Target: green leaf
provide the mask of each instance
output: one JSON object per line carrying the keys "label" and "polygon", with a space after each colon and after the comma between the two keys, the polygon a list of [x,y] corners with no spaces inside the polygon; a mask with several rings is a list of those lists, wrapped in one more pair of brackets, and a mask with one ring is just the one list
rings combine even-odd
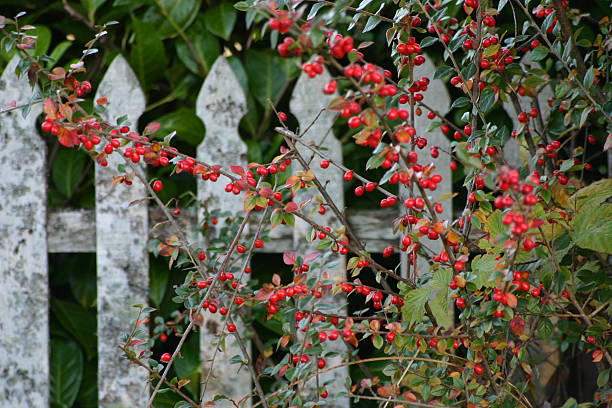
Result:
{"label": "green leaf", "polygon": [[191,49],[183,39],[177,39],[176,44],[176,51],[179,58],[192,73],[199,75],[204,75],[199,65],[198,57],[206,70],[210,70],[216,59],[221,54],[221,47],[217,38],[207,29],[203,17],[199,17],[185,33],[190,40],[194,50]]}
{"label": "green leaf", "polygon": [[159,35],[157,28],[151,24],[133,18],[133,27],[135,34],[136,41],[132,48],[131,57],[131,64],[137,75],[143,88],[148,89],[152,84],[163,76],[165,72],[166,60],[166,56],[163,43]]}
{"label": "green leaf", "polygon": [[586,89],[589,89],[592,85],[594,81],[595,75],[593,66],[591,66],[587,71],[585,75],[584,80],[583,82]]}
{"label": "green leaf", "polygon": [[77,343],[72,340],[54,339],[51,342],[50,382],[50,392],[51,402],[53,406],[66,407],[71,407],[76,399],[83,376],[83,357],[82,352]]}
{"label": "green leaf", "polygon": [[530,60],[535,61],[539,61],[545,58],[549,53],[549,49],[543,46],[539,46],[533,50],[530,54],[529,56]]}
{"label": "green leaf", "polygon": [[588,208],[593,208],[599,206],[598,205],[612,196],[612,178],[606,178],[593,183],[588,186],[581,189],[574,193],[571,198],[572,206],[579,210],[584,211]]}
{"label": "green leaf", "polygon": [[449,285],[453,276],[452,270],[448,269],[440,269],[435,272],[430,284],[433,289],[434,294],[433,298],[430,302],[430,308],[438,324],[446,328],[452,327],[453,323],[453,315],[449,305],[451,300],[450,297],[450,290]]}
{"label": "green leaf", "polygon": [[324,3],[317,3],[313,5],[308,15],[307,20],[310,20],[314,18],[317,14],[320,9],[327,5]]}
{"label": "green leaf", "polygon": [[425,306],[431,293],[431,290],[427,288],[420,288],[409,291],[405,298],[405,303],[402,307],[402,314],[403,320],[407,321],[411,324],[421,321],[425,315]]}
{"label": "green leaf", "polygon": [[438,41],[438,39],[434,37],[426,37],[421,41],[420,45],[421,49],[428,47]]}
{"label": "green leaf", "polygon": [[91,307],[96,305],[96,292],[97,288],[96,283],[96,269],[95,256],[88,256],[91,254],[81,254],[75,266],[77,267],[71,269],[68,281],[72,294],[82,307],[86,308]]}
{"label": "green leaf", "polygon": [[83,377],[76,401],[81,408],[97,408],[98,406],[97,368],[97,362],[95,358],[90,361],[85,363]]}
{"label": "green leaf", "polygon": [[480,95],[479,102],[479,107],[482,112],[487,113],[493,106],[495,102],[496,96],[494,89],[491,87],[486,87]]}
{"label": "green leaf", "polygon": [[76,338],[85,351],[88,360],[94,357],[97,352],[96,329],[96,317],[94,312],[88,309],[74,303],[51,298],[51,312],[59,321],[63,328]]}
{"label": "green leaf", "polygon": [[33,55],[38,56],[46,54],[49,48],[51,41],[51,30],[47,26],[41,25],[37,25],[35,29],[29,30],[27,32],[28,35],[36,36],[36,43]]}
{"label": "green leaf", "polygon": [[603,387],[608,384],[610,377],[610,369],[608,369],[601,371],[598,376],[597,383],[598,387]]}
{"label": "green leaf", "polygon": [[446,65],[440,65],[436,70],[435,74],[434,75],[434,79],[445,79],[449,77],[454,73],[454,69]]}
{"label": "green leaf", "polygon": [[383,337],[379,335],[375,335],[372,339],[374,347],[377,349],[381,349],[383,347],[384,343]]}
{"label": "green leaf", "polygon": [[200,367],[200,355],[199,338],[196,336],[190,336],[185,342],[183,347],[181,350],[181,356],[174,361],[174,367],[179,377],[184,378],[190,377],[192,374],[197,373]]}
{"label": "green leaf", "polygon": [[74,42],[68,41],[62,41],[54,47],[53,51],[49,54],[49,56],[54,62],[50,64],[52,64],[58,61],[70,47],[73,43]]}
{"label": "green leaf", "polygon": [[469,105],[470,101],[469,98],[465,97],[460,97],[456,99],[455,99],[452,104],[450,109],[461,108]]}
{"label": "green leaf", "polygon": [[287,77],[282,67],[281,61],[276,57],[261,51],[249,50],[246,52],[245,67],[249,80],[249,84],[251,91],[255,98],[266,110],[270,110],[270,105],[267,100],[277,101],[287,83]]}
{"label": "green leaf", "polygon": [[81,0],[81,3],[86,10],[89,21],[94,21],[95,19],[95,13],[98,8],[104,3],[107,1],[105,0]]}
{"label": "green leaf", "polygon": [[248,3],[244,1],[240,1],[234,4],[234,8],[235,8],[240,11],[246,11],[250,9],[250,7]]}
{"label": "green leaf", "polygon": [[508,0],[500,0],[498,4],[497,12],[501,12],[505,6],[508,2]]}
{"label": "green leaf", "polygon": [[570,234],[575,243],[579,247],[609,254],[612,254],[612,204],[604,204],[594,208],[586,208],[575,216],[572,221],[574,229]]}
{"label": "green leaf", "polygon": [[156,28],[156,34],[163,39],[174,37],[181,31],[185,31],[191,24],[197,16],[200,8],[201,0],[154,0],[156,7],[152,7],[148,9],[144,16],[145,21],[153,24]]}
{"label": "green leaf", "polygon": [[61,147],[53,163],[52,173],[52,177],[55,187],[66,197],[70,197],[73,193],[78,183],[83,176],[83,172],[88,158],[84,153],[78,150],[65,148]]}
{"label": "green leaf", "polygon": [[168,281],[169,277],[169,271],[166,264],[158,261],[151,262],[150,271],[150,280],[149,297],[157,307],[159,307],[164,298],[167,288]]}
{"label": "green leaf", "polygon": [[217,6],[206,11],[204,15],[204,20],[209,31],[214,34],[228,41],[233,30],[237,17],[237,10],[228,2],[222,2]]}
{"label": "green leaf", "polygon": [[203,123],[196,114],[194,109],[185,107],[182,107],[174,112],[169,113],[159,118],[160,128],[156,134],[161,136],[166,135],[173,131],[177,132],[176,137],[180,140],[188,143],[193,146],[198,146],[204,138],[205,130]]}
{"label": "green leaf", "polygon": [[491,278],[499,261],[497,260],[495,255],[491,254],[486,254],[477,256],[473,259],[471,264],[472,268],[472,272],[476,277],[475,281],[471,281],[476,285],[477,290],[483,287],[495,287],[496,283]]}

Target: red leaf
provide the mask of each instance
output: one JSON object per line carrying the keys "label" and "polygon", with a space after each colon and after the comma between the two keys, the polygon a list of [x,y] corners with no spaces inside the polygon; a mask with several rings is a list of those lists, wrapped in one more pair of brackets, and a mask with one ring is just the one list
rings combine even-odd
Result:
{"label": "red leaf", "polygon": [[304,258],[304,263],[309,263],[319,257],[320,253],[318,252],[312,252],[314,253],[307,254]]}
{"label": "red leaf", "polygon": [[68,147],[72,147],[76,145],[78,145],[79,142],[77,132],[76,130],[69,130],[65,128],[60,128],[60,132],[58,135],[58,140],[61,145]]}
{"label": "red leaf", "polygon": [[53,120],[57,119],[57,113],[56,106],[54,102],[51,98],[47,98],[44,103],[43,108],[43,110],[47,117]]}
{"label": "red leaf", "polygon": [[147,135],[152,134],[156,132],[160,129],[160,124],[158,123],[149,123],[145,128],[143,134],[143,135]]}
{"label": "red leaf", "polygon": [[244,169],[240,166],[232,165],[234,166],[230,166],[231,171],[235,174],[239,175],[240,176],[244,176],[245,174],[245,173]]}
{"label": "red leaf", "polygon": [[598,363],[596,362],[600,362],[603,358],[604,353],[603,352],[602,350],[597,350],[592,353],[593,360],[591,361]]}
{"label": "red leaf", "polygon": [[512,308],[516,308],[517,304],[518,301],[516,296],[514,294],[510,293],[506,293],[505,296],[505,300],[508,306]]}
{"label": "red leaf", "polygon": [[516,336],[519,336],[523,334],[525,330],[525,322],[521,317],[517,316],[510,321],[509,327]]}
{"label": "red leaf", "polygon": [[298,210],[298,206],[294,201],[287,203],[284,209],[285,211],[290,213],[294,212]]}
{"label": "red leaf", "polygon": [[51,80],[57,80],[65,78],[66,74],[65,70],[61,67],[56,67],[55,69],[54,67],[50,74],[48,74],[48,78]]}
{"label": "red leaf", "polygon": [[283,253],[283,260],[286,265],[295,265],[297,256],[296,252],[292,252],[288,251]]}

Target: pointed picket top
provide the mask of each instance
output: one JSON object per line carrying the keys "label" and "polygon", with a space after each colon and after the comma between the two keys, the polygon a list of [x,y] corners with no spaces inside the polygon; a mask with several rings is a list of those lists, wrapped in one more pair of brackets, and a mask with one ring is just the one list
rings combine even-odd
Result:
{"label": "pointed picket top", "polygon": [[[196,104],[196,112],[205,124],[206,136],[197,149],[197,159],[212,165],[237,165],[245,167],[247,158],[247,147],[238,134],[238,126],[241,119],[247,111],[246,98],[238,80],[225,57],[220,56],[216,60],[199,93]],[[232,335],[225,340],[225,352],[219,351],[211,371],[210,362],[223,327],[223,319],[219,316],[203,312],[204,323],[200,335],[200,352],[203,363],[202,375],[207,376],[211,372],[211,380],[208,384],[204,397],[205,401],[213,400],[215,395],[225,395],[233,400],[238,401],[251,393],[251,379],[247,369],[239,369],[239,365],[230,363],[233,356],[242,354],[241,350]],[[234,213],[242,211],[243,205],[241,198],[225,192],[226,180],[222,179],[216,182],[204,181],[199,179],[197,193],[198,201],[206,206],[209,211],[220,209]],[[228,400],[220,400],[215,405],[221,408],[234,407]],[[198,212],[198,222],[204,221],[203,209]],[[243,332],[243,325],[237,322],[239,332]],[[250,351],[250,345],[248,341],[246,348]],[[250,400],[245,405],[250,406]]]}
{"label": "pointed picket top", "polygon": [[[520,147],[517,139],[511,137],[504,146],[504,156],[506,160],[511,166],[518,167],[522,166],[526,163],[525,154],[520,153],[524,150]],[[542,111],[542,117],[545,124],[551,112],[551,108],[548,105],[548,100],[554,96],[553,90],[550,86],[546,86],[538,92],[537,99],[539,107]],[[518,120],[518,114],[521,112],[516,112],[515,108],[511,100],[508,99],[502,103],[504,109],[508,114],[512,121],[514,130],[518,128],[520,124]],[[519,103],[522,112],[529,112],[533,106],[534,98],[527,96],[518,96]],[[531,52],[527,52],[521,60],[521,64],[531,68],[541,68],[540,63],[530,60]],[[532,119],[529,123],[530,130],[533,133],[535,129],[542,131],[536,121]]]}
{"label": "pointed picket top", "polygon": [[[146,188],[137,178],[130,187],[123,184],[112,185],[112,178],[120,174],[117,166],[126,163],[119,153],[108,156],[108,167],[95,166],[96,221],[98,354],[99,352],[98,372],[99,404],[101,408],[120,407],[146,407],[147,396],[143,386],[148,374],[141,368],[130,364],[117,353],[121,336],[129,330],[138,310],[131,305],[147,303],[148,291],[148,255],[146,248],[148,237],[147,204],[128,207],[130,203],[148,196]],[[138,120],[145,108],[145,97],[135,74],[123,56],[118,55],[110,65],[100,84],[95,99],[106,96],[109,102],[104,119],[115,126],[117,117],[127,115],[132,130],[137,130]]]}
{"label": "pointed picket top", "polygon": [[[197,149],[197,158],[212,165],[220,164],[245,165],[247,156],[247,146],[241,139],[238,132],[238,126],[241,119],[247,111],[246,98],[238,80],[225,57],[220,56],[216,60],[199,93],[196,104],[196,113],[202,120],[206,129],[206,136]],[[204,183],[200,182],[198,190],[198,198],[203,200],[212,199],[224,199],[223,208],[230,211],[240,211],[243,207],[240,199],[236,197],[231,197],[224,191],[225,183]]]}
{"label": "pointed picket top", "polygon": [[[337,93],[327,95],[322,92],[324,87],[332,78],[326,69],[322,74],[310,79],[306,73],[302,72],[294,88],[290,102],[290,109],[299,122],[299,133],[303,141],[327,149],[322,151],[328,157],[341,164],[342,160],[342,148],[341,144],[334,135],[332,129],[337,113],[327,109],[333,99],[337,97]],[[310,163],[312,169],[319,180],[323,185],[327,185],[327,190],[334,202],[340,209],[344,209],[343,177],[341,171],[332,165],[327,169],[321,169],[319,165],[321,158],[299,144],[295,147],[300,151],[306,161]],[[296,220],[294,232],[294,243],[300,243],[309,229],[306,223]],[[334,217],[332,212],[328,211],[324,216],[318,214],[313,218],[318,222],[328,224]],[[301,202],[309,198],[300,193],[298,197]],[[297,161],[293,169],[303,170]],[[314,196],[318,194],[313,190]]]}
{"label": "pointed picket top", "polygon": [[[36,119],[43,109],[39,103],[32,106],[28,115],[24,118],[20,109],[0,115],[0,167],[2,175],[0,179],[0,267],[0,312],[0,353],[3,357],[0,363],[0,405],[15,408],[44,407],[49,406],[49,380],[48,273],[46,233],[46,146],[36,130]],[[0,78],[0,102],[3,106],[14,101],[17,106],[30,102],[37,91],[30,87],[26,76],[16,77],[15,70],[21,60],[16,55],[9,63]]]}
{"label": "pointed picket top", "polygon": [[[431,122],[427,117],[428,112],[427,108],[422,108],[422,115],[415,117],[415,129],[418,136],[426,137],[428,141],[427,146],[418,152],[423,164],[434,163],[436,169],[434,173],[442,175],[442,181],[434,192],[428,192],[433,202],[437,201],[440,196],[452,194],[452,175],[450,169],[451,158],[446,152],[450,151],[450,140],[438,129],[426,132]],[[436,68],[427,55],[424,64],[414,68],[414,79],[425,77],[430,79],[428,90],[422,93],[424,98],[422,103],[444,116],[450,109],[451,99],[445,84],[441,79],[434,79]],[[437,216],[443,220],[450,220],[452,216],[452,200],[448,199],[442,202],[444,211]],[[430,248],[437,252],[443,248],[440,240],[428,242]],[[423,272],[427,272],[428,265],[421,259],[417,264],[417,268]],[[439,146],[439,157],[431,158],[430,147]]]}

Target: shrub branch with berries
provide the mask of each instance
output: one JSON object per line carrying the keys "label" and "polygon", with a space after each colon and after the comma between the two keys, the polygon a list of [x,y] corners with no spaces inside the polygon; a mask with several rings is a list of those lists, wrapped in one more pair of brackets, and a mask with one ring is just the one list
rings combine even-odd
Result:
{"label": "shrub branch with berries", "polygon": [[[2,33],[24,58],[17,69],[42,87],[45,118],[40,129],[66,146],[86,151],[99,165],[106,167],[108,155],[122,156],[126,172],[114,182],[130,184],[139,178],[176,230],[177,240],[159,244],[159,254],[192,267],[174,299],[182,308],[174,323],[179,331],[156,330],[156,340],[166,341],[170,332],[181,334],[176,351],[162,355],[159,362],[150,359],[153,339],[140,339],[128,328],[122,349],[128,359],[149,371],[153,391],[149,404],[166,388],[180,395],[188,406],[205,406],[206,402],[182,389],[185,379],[168,379],[168,374],[186,339],[209,315],[220,314],[224,333],[219,342],[237,341],[243,354],[235,363],[247,366],[253,382],[254,407],[331,405],[337,396],[365,399],[384,406],[453,406],[532,407],[541,402],[534,388],[543,345],[590,355],[599,376],[595,404],[605,405],[612,400],[609,378],[612,364],[610,256],[612,252],[612,181],[597,170],[612,142],[610,83],[611,22],[608,17],[598,21],[566,0],[523,2],[519,0],[412,1],[363,1],[359,4],[320,0],[280,3],[252,0],[235,4],[271,35],[279,56],[301,60],[301,70],[312,79],[328,71],[333,77],[318,93],[338,95],[327,109],[338,113],[337,126],[350,130],[354,143],[369,151],[368,172],[348,168],[329,157],[324,149],[304,142],[298,132],[289,128],[287,114],[275,110],[284,144],[271,163],[204,163],[171,147],[171,137],[156,136],[159,125],[151,124],[142,132],[103,121],[106,98],[97,99],[91,112],[82,107],[93,85],[79,79],[93,48],[68,70],[58,67],[46,70],[42,59],[27,52],[36,42],[16,20],[4,19]],[[210,213],[206,248],[190,246],[172,211],[155,195],[164,188],[162,179],[148,180],[138,163],[165,167],[213,183],[225,183],[228,200],[243,200],[244,211],[239,214]],[[398,245],[385,248],[381,257],[372,255],[316,174],[340,170],[346,183],[357,183],[353,194],[379,196],[381,208],[396,208],[400,215],[387,226],[389,234],[399,233]],[[281,225],[295,226],[296,218],[309,227],[305,242],[283,256],[294,278],[260,283],[249,280],[253,251],[264,246],[270,230]],[[252,324],[255,311],[283,327],[274,356],[266,358],[264,370],[257,371],[245,342],[251,335],[239,327]],[[431,161],[442,155],[450,155],[452,172],[462,183],[453,218],[443,218],[444,198],[431,198],[443,179]],[[368,62],[369,43],[358,38],[380,24],[385,27],[389,67]],[[446,81],[454,99],[449,112],[436,112],[423,102],[433,79]],[[341,390],[319,380],[321,375],[346,366],[359,367],[362,379]],[[435,78],[416,77],[413,69],[433,57],[423,54],[427,47],[437,56]],[[349,315],[336,306],[345,297],[367,307]],[[448,151],[430,143],[431,134],[438,131],[452,139]],[[329,272],[345,255],[347,278],[337,282]],[[406,259],[407,271],[385,265],[398,254]],[[510,121],[500,120],[500,105],[509,105],[515,112]],[[423,117],[431,122],[428,132],[418,133],[414,120]],[[518,144],[519,158],[504,153],[506,143]],[[366,346],[377,350],[376,357],[361,358],[359,351]],[[257,231],[245,234],[245,225],[256,217]],[[305,148],[316,158],[307,162],[300,152]],[[107,33],[103,25],[92,44]],[[316,222],[325,213],[329,224]],[[430,249],[438,241],[440,252]]]}

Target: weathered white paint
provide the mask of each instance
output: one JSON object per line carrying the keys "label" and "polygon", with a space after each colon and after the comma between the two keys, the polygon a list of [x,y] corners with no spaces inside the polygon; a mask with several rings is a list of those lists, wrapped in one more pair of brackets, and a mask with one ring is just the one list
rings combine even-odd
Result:
{"label": "weathered white paint", "polygon": [[[290,109],[299,122],[301,140],[325,148],[324,154],[337,163],[342,164],[342,146],[333,134],[332,127],[337,113],[326,109],[337,94],[327,95],[323,93],[324,86],[332,78],[326,70],[324,73],[314,78],[310,78],[303,72],[299,78],[294,89],[290,103]],[[323,170],[319,165],[321,158],[299,144],[294,144],[298,150],[312,169],[317,178],[326,189],[334,204],[344,213],[343,172],[333,165]],[[330,395],[327,401],[327,407],[347,408],[351,405],[349,398],[337,396],[338,392],[346,391],[344,384],[349,374],[347,366],[321,375],[319,379],[319,385],[329,382],[327,389]],[[302,256],[314,250],[314,245],[309,245],[304,236],[310,232],[311,227],[300,219],[296,219],[293,235],[294,249]],[[312,200],[304,209],[307,214],[312,207],[318,207],[317,196],[322,203],[327,202],[317,189],[313,187],[308,191],[297,193],[295,200],[299,203]],[[329,278],[338,282],[346,280],[346,261],[344,256],[339,256],[339,263],[328,271]],[[312,218],[320,225],[339,227],[341,223],[329,207],[324,215],[316,213]],[[328,358],[328,366],[340,365],[343,359],[341,354],[347,350],[341,342],[331,342],[328,349],[341,353],[337,356]],[[346,305],[344,299],[337,298],[331,299],[321,301],[332,303],[337,310],[343,310],[346,314]],[[296,171],[306,170],[295,160]]]}
{"label": "weathered white paint", "polygon": [[[0,354],[0,406],[14,408],[49,407],[49,382],[48,273],[46,232],[45,227],[47,190],[46,183],[46,146],[36,131],[36,118],[41,112],[41,104],[33,106],[27,117],[23,119],[21,109],[0,115],[0,164],[2,171],[0,182]],[[7,66],[0,78],[0,100],[3,104],[14,101],[19,105],[29,102],[34,93],[25,76],[17,77],[14,72],[20,59],[16,55]]]}
{"label": "weathered white paint", "polygon": [[[48,253],[92,253],[96,252],[95,231],[95,210],[77,210],[61,209],[59,210],[50,210],[47,223]],[[348,209],[346,215],[356,234],[361,240],[366,242],[368,250],[372,253],[382,252],[385,247],[397,244],[397,239],[389,234],[388,227],[397,215],[397,211],[393,209],[370,210],[366,209]],[[294,250],[293,241],[293,231],[291,227],[284,228],[280,226],[273,229],[274,234],[269,233],[270,243],[254,251],[260,253],[281,253]],[[184,209],[180,217],[175,217],[184,228],[185,232],[195,230],[197,220],[195,216]],[[149,226],[158,224],[166,219],[160,211],[149,208]],[[169,235],[175,234],[174,227],[167,223],[157,228],[154,233]],[[259,214],[254,214],[251,218],[249,225],[251,231],[256,230]],[[161,228],[166,232],[159,232]]]}
{"label": "weathered white paint", "polygon": [[[435,169],[434,174],[442,175],[442,181],[434,192],[428,191],[430,199],[434,204],[443,195],[452,193],[452,177],[450,169],[450,157],[446,152],[450,151],[450,140],[438,129],[428,133],[427,130],[431,122],[427,117],[427,110],[423,109],[422,116],[415,116],[415,127],[417,136],[427,137],[428,143],[424,149],[418,151],[422,164],[434,163]],[[427,91],[423,93],[423,103],[440,113],[445,114],[449,109],[451,100],[445,84],[442,80],[434,79],[436,68],[427,55],[425,63],[415,68],[414,74],[415,80],[425,76],[431,80]],[[452,199],[442,201],[444,212],[438,215],[440,220],[452,220]],[[431,241],[424,237],[421,239],[425,245],[437,253],[442,250],[442,244],[440,240]],[[420,257],[417,261],[417,272],[428,272],[428,264]],[[431,145],[439,147],[439,158],[432,158],[430,152]]]}
{"label": "weathered white paint", "polygon": [[[124,159],[117,154],[108,156],[108,167],[95,166],[96,214],[97,294],[98,349],[99,355],[98,370],[99,404],[102,408],[122,408],[145,407],[147,399],[144,386],[147,376],[145,371],[121,358],[118,349],[120,337],[130,329],[136,310],[132,304],[147,304],[148,288],[148,254],[146,250],[148,231],[147,206],[141,204],[127,208],[131,202],[147,196],[146,187],[136,179],[130,187],[123,184],[112,185],[113,178],[119,174],[118,165],[124,163]],[[106,96],[109,100],[108,110],[104,117],[114,125],[117,118],[126,114],[132,124],[131,128],[136,130],[139,117],[145,109],[144,94],[134,73],[123,56],[119,55],[112,62],[99,86],[96,97]]]}
{"label": "weathered white paint", "polygon": [[58,211],[50,211],[47,220],[47,241],[49,253],[92,253],[96,251],[96,238],[95,211],[91,210],[62,210]]}
{"label": "weathered white paint", "polygon": [[[212,165],[245,165],[247,156],[247,148],[238,133],[238,125],[247,108],[245,95],[236,77],[227,61],[224,57],[219,57],[214,64],[203,85],[196,102],[196,112],[204,123],[206,130],[206,137],[197,150],[197,159]],[[204,401],[212,400],[215,395],[222,394],[237,402],[252,392],[250,374],[244,367],[238,371],[239,366],[230,364],[230,359],[236,355],[243,355],[233,336],[226,337],[226,352],[218,351],[211,370],[211,361],[215,353],[213,344],[217,343],[223,327],[223,321],[220,315],[203,312],[204,323],[201,329],[200,340],[200,351],[203,364],[202,373],[204,377],[210,376],[204,397]],[[242,198],[225,192],[225,179],[214,183],[199,179],[197,196],[200,203],[206,206],[209,211],[216,209],[237,213],[243,210]],[[215,404],[220,407],[232,407],[230,401],[224,400]],[[198,212],[199,222],[204,219],[204,210]],[[240,332],[244,332],[240,322],[236,322]],[[250,399],[245,402],[245,406],[250,406]],[[247,341],[247,350],[250,350],[250,342]]]}
{"label": "weathered white paint", "polygon": [[[527,148],[519,145],[519,140],[511,137],[504,146],[504,157],[509,165],[516,167],[524,166],[526,164],[532,169],[533,163],[526,163],[529,156]],[[551,112],[547,101],[554,96],[551,86],[547,86],[538,92],[538,104],[542,112],[542,117],[545,124]],[[504,109],[512,120],[514,129],[519,128],[518,113],[510,99],[502,103]],[[522,111],[528,113],[535,104],[535,99],[526,95],[524,96],[518,96],[519,104]],[[534,62],[530,60],[531,51],[523,56],[521,63],[530,68],[541,68],[538,62]],[[529,124],[530,133],[535,134],[536,131],[542,131],[537,120],[530,119]]]}

